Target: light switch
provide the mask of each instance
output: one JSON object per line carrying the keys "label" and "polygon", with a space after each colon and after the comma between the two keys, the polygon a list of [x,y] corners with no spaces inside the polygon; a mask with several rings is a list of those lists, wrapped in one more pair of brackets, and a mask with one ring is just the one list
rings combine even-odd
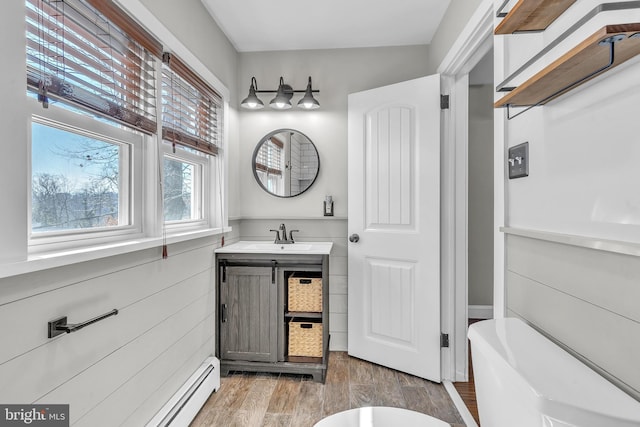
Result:
{"label": "light switch", "polygon": [[529,175],[529,157],[528,142],[525,142],[508,149],[508,163],[509,179],[525,177]]}

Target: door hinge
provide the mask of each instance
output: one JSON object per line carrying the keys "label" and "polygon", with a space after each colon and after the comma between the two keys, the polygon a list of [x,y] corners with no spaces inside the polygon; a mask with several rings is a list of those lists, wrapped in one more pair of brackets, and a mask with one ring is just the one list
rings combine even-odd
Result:
{"label": "door hinge", "polygon": [[449,346],[449,334],[441,333],[441,335],[440,344],[441,348],[448,348]]}
{"label": "door hinge", "polygon": [[449,95],[441,95],[440,100],[440,108],[443,109],[449,109]]}

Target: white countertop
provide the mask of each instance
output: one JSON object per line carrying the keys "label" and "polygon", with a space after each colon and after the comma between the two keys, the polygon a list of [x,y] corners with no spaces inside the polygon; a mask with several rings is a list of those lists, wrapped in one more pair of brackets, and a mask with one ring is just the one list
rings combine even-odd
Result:
{"label": "white countertop", "polygon": [[290,254],[303,255],[307,254],[312,255],[329,255],[332,249],[333,242],[297,242],[293,244],[277,244],[267,241],[240,241],[230,245],[219,248],[214,251],[217,253],[244,253],[267,254]]}

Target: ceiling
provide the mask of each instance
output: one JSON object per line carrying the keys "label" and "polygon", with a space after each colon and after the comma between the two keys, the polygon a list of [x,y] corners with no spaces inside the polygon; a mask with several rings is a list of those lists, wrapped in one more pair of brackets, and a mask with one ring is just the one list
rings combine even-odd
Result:
{"label": "ceiling", "polygon": [[449,4],[450,0],[299,0],[201,0],[238,52],[283,50],[345,48],[429,44]]}

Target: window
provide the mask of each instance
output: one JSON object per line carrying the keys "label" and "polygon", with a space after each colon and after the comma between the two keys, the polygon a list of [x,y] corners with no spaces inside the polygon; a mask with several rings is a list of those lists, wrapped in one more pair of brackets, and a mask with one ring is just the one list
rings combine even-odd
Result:
{"label": "window", "polygon": [[129,169],[130,145],[90,135],[75,129],[63,129],[35,121],[32,124],[32,168],[31,229],[32,233],[43,233],[67,230],[123,226],[130,224],[127,199],[128,189],[124,184],[129,181],[125,178]]}
{"label": "window", "polygon": [[142,154],[145,139],[157,132],[155,67],[162,47],[110,1],[86,0],[26,0],[26,74],[28,102],[31,115],[31,151],[30,243],[32,252],[72,246],[89,239],[94,243],[142,232]]}
{"label": "window", "polygon": [[[26,0],[26,95],[31,122],[30,143],[29,252],[44,252],[144,237],[166,237],[166,230],[205,231],[223,222],[221,153],[223,101],[220,95],[204,80],[174,54],[162,53],[162,45],[110,0]],[[165,223],[162,234],[156,225]]]}
{"label": "window", "polygon": [[221,132],[220,120],[222,105],[220,96],[174,55],[165,53],[163,58],[164,64],[162,72],[162,134],[164,142],[163,177],[163,209],[165,223],[174,227],[181,225],[193,226],[196,221],[201,221],[203,225],[209,225],[213,222],[211,208],[210,191],[203,191],[204,188],[214,188],[213,181],[214,172],[221,169],[216,168]]}
{"label": "window", "polygon": [[30,252],[40,252],[121,239],[133,234],[140,235],[143,231],[142,219],[143,187],[143,157],[145,136],[126,127],[114,126],[115,123],[54,106],[44,110],[36,99],[28,99],[32,116],[31,122],[30,169],[31,192],[30,197]]}
{"label": "window", "polygon": [[222,132],[221,125],[222,99],[211,87],[198,76],[177,57],[172,54],[166,52],[163,56],[164,67],[162,73],[162,127],[163,139],[169,141],[173,144],[182,145],[209,155],[218,155]]}
{"label": "window", "polygon": [[284,194],[283,169],[284,169],[283,142],[273,136],[270,139],[261,145],[256,157],[256,173],[260,179],[265,185],[269,191],[275,194]]}

